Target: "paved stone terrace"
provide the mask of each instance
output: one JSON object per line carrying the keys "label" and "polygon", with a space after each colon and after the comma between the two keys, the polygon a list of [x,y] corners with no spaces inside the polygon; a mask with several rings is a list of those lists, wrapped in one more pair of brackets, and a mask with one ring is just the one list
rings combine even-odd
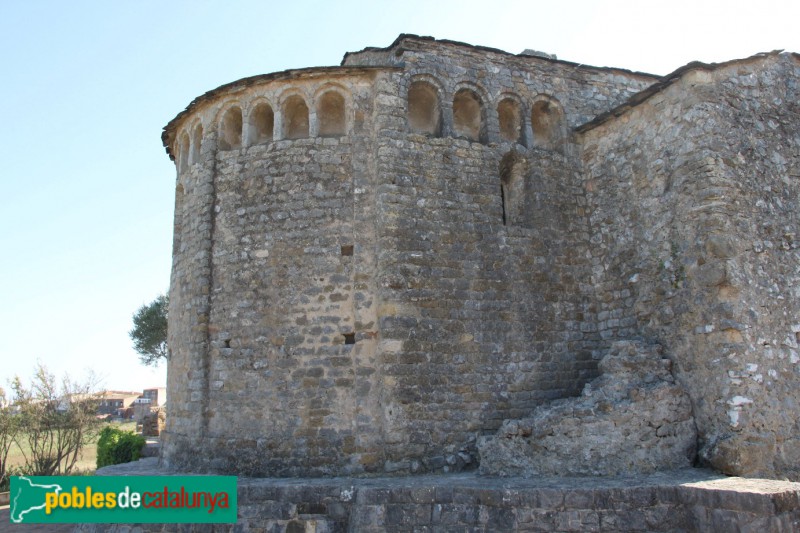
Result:
{"label": "paved stone terrace", "polygon": [[[212,526],[140,525],[134,531],[382,532],[531,531],[563,532],[608,531],[662,531],[789,532],[800,531],[800,482],[725,477],[701,469],[684,469],[651,475],[604,478],[508,478],[482,477],[472,473],[394,477],[342,478],[239,478],[239,521],[237,525]],[[170,475],[158,467],[156,459],[150,458],[134,463],[101,469],[98,475]],[[83,532],[130,531],[129,526],[80,526]]]}

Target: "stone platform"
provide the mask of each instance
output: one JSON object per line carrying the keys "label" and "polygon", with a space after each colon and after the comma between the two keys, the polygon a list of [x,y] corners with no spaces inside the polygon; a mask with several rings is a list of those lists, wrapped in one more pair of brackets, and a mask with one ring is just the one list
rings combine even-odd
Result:
{"label": "stone platform", "polygon": [[[560,478],[547,477],[534,479],[486,477],[470,473],[397,477],[348,478],[238,478],[239,522],[235,525],[139,525],[133,531],[342,532],[408,532],[539,531],[544,532],[635,531],[672,532],[685,531],[800,532],[800,483],[771,480],[724,477],[702,469],[685,469],[645,476]],[[99,469],[98,475],[170,475],[158,467],[156,459],[148,458],[135,463]],[[132,531],[128,525],[86,525],[79,528],[83,532]]]}

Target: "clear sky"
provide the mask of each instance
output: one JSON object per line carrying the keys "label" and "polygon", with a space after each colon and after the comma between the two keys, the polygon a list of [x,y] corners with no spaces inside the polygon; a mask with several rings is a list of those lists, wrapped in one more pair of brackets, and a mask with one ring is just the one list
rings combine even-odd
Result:
{"label": "clear sky", "polygon": [[220,85],[247,76],[293,68],[339,64],[343,54],[370,46],[387,46],[401,33],[413,33],[498,48],[515,53],[530,48],[556,54],[562,60],[665,74],[693,60],[722,61],[777,49],[800,52],[800,1],[582,1],[414,1],[388,2],[324,1],[87,1],[0,0],[0,183],[3,192],[0,225],[0,387],[15,375],[31,377],[37,359],[58,375],[79,377],[92,368],[108,388],[136,390],[165,383],[165,368],[153,371],[141,366],[128,338],[133,312],[169,287],[175,169],[160,143],[161,128],[196,96]]}

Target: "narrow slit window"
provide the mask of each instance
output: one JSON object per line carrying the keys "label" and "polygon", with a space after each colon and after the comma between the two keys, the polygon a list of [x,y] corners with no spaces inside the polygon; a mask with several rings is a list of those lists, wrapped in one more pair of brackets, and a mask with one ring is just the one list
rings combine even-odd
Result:
{"label": "narrow slit window", "polygon": [[500,165],[500,189],[502,213],[502,221],[504,225],[528,227],[528,222],[525,217],[525,176],[528,167],[526,159],[517,153],[512,151],[506,154],[502,159]]}

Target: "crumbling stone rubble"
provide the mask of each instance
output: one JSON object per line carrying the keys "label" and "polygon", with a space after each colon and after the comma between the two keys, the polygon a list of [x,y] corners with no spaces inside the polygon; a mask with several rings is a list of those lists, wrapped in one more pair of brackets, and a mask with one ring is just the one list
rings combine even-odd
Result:
{"label": "crumbling stone rubble", "polygon": [[166,412],[164,408],[151,408],[150,412],[142,418],[142,435],[148,437],[158,437],[165,426]]}
{"label": "crumbling stone rubble", "polygon": [[661,346],[628,341],[615,342],[600,363],[602,375],[586,385],[580,397],[555,400],[534,410],[531,416],[520,420],[506,420],[493,438],[487,439],[479,446],[481,458],[480,473],[505,476],[576,475],[613,475],[681,468],[691,465],[696,445],[696,431],[689,397],[671,374],[671,360],[661,357]]}

